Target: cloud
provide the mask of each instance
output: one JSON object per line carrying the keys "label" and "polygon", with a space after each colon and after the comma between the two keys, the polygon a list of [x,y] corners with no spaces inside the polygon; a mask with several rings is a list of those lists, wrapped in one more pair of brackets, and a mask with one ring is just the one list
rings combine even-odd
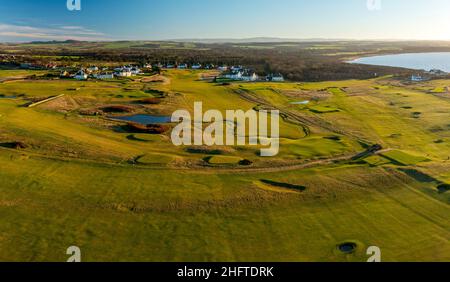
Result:
{"label": "cloud", "polygon": [[38,39],[39,40],[68,40],[91,41],[99,41],[108,40],[108,37],[104,33],[98,32],[94,30],[88,29],[81,26],[65,26],[43,27],[38,27],[23,25],[16,25],[0,23],[0,37],[13,38],[23,40],[30,40],[30,41]]}

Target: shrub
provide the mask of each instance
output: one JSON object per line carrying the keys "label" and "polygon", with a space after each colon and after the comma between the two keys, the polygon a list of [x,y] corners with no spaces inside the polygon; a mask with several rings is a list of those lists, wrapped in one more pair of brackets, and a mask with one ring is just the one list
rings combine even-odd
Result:
{"label": "shrub", "polygon": [[249,160],[245,159],[240,161],[239,160],[239,165],[244,166],[249,166],[253,164],[253,162]]}

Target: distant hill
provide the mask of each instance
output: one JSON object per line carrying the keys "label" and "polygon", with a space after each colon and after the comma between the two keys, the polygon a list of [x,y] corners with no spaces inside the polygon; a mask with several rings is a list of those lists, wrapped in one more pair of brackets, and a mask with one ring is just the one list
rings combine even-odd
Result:
{"label": "distant hill", "polygon": [[294,42],[325,42],[340,41],[345,39],[335,39],[313,38],[301,39],[287,38],[265,37],[256,37],[252,38],[234,39],[230,38],[202,39],[173,39],[167,41],[180,42],[187,42],[212,44],[217,43],[271,43]]}

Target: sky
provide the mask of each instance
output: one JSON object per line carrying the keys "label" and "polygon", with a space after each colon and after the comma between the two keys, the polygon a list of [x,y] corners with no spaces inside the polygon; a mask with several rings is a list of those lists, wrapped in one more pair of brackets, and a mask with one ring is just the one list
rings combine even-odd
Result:
{"label": "sky", "polygon": [[450,0],[444,0],[69,0],[80,2],[81,10],[70,11],[67,7],[67,0],[0,0],[0,42],[12,42],[58,40],[159,40],[182,39],[202,39],[272,37],[291,39],[355,39],[359,40],[374,39],[405,40],[413,39],[426,40],[450,40]]}

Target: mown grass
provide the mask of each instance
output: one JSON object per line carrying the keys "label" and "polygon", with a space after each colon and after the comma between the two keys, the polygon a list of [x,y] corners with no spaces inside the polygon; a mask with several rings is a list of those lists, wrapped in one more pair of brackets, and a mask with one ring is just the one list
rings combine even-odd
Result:
{"label": "mown grass", "polygon": [[383,152],[383,157],[387,158],[387,159],[397,163],[401,165],[405,165],[409,166],[411,165],[415,165],[422,162],[429,161],[429,159],[422,157],[418,156],[414,156],[404,152],[396,150],[392,151],[391,151],[384,153]]}
{"label": "mown grass", "polygon": [[[450,247],[446,239],[449,235],[448,206],[417,192],[414,181],[395,172],[357,167],[296,171],[275,175],[270,173],[244,175],[148,170],[74,162],[63,162],[32,157],[24,157],[11,151],[1,151],[0,160],[3,168],[0,173],[2,179],[0,211],[5,219],[0,224],[2,253],[0,260],[53,261],[65,261],[65,248],[75,244],[81,247],[84,261],[185,261],[365,261],[364,246],[376,245],[383,249],[383,261],[449,260]],[[281,183],[295,183],[309,188],[297,195],[265,191],[252,184],[261,178]],[[363,244],[357,252],[351,255],[344,255],[335,252],[336,244],[354,239]]]}
{"label": "mown grass", "polygon": [[211,164],[218,165],[239,164],[238,163],[242,160],[240,157],[230,156],[222,156],[218,155],[216,156],[212,156],[207,158],[207,162]]}
{"label": "mown grass", "polygon": [[[154,135],[122,132],[116,124],[99,117],[80,116],[75,109],[64,114],[45,107],[23,108],[24,98],[0,99],[0,143],[22,142],[26,148],[0,148],[0,211],[3,219],[0,223],[0,260],[25,261],[66,261],[66,248],[73,245],[81,247],[84,261],[366,261],[365,248],[373,245],[381,247],[383,261],[450,261],[449,191],[439,191],[438,184],[450,182],[448,159],[450,155],[449,133],[450,101],[421,90],[389,85],[391,77],[372,80],[311,83],[238,83],[219,85],[200,80],[200,71],[172,71],[164,73],[168,83],[141,83],[130,80],[109,82],[43,81],[22,81],[0,84],[0,93],[8,95],[24,94],[28,97],[44,97],[62,93],[80,103],[80,107],[97,107],[110,104],[133,105],[140,99],[152,97],[149,88],[167,94],[160,105],[147,105],[151,111],[164,115],[182,107],[192,112],[193,102],[202,101],[205,109],[231,110],[236,109],[249,110],[259,105],[240,96],[235,90],[241,87],[277,108],[294,113],[309,122],[309,135],[297,124],[282,120],[280,155],[267,159],[258,156],[258,147],[236,146],[207,148],[192,146],[173,147],[168,134]],[[357,154],[365,149],[361,139],[390,150],[357,164],[345,162],[293,170],[283,170],[283,166],[336,156]],[[327,95],[307,106],[334,108],[340,111],[323,114],[290,104],[291,100],[321,91]],[[258,170],[233,172],[232,167],[242,159],[250,159]],[[343,254],[335,247],[343,242],[357,242],[357,250],[351,254]],[[261,180],[307,187],[302,191],[295,191],[261,182]],[[436,181],[420,181],[402,168],[420,171]],[[198,167],[207,158],[219,166],[206,169]],[[412,112],[421,112],[420,118],[411,118]],[[286,91],[291,91],[294,96],[285,96]]]}

